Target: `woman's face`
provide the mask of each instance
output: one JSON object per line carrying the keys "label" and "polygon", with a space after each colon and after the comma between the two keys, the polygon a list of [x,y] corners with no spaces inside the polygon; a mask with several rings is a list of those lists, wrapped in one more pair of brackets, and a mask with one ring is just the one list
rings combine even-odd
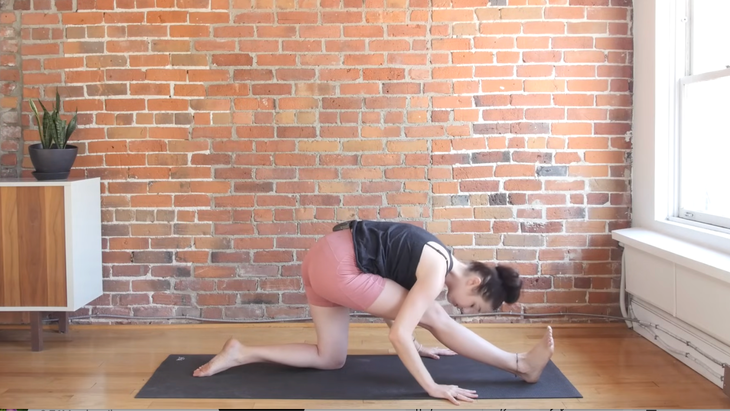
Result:
{"label": "woman's face", "polygon": [[481,295],[477,292],[477,288],[481,282],[479,275],[469,275],[461,278],[447,290],[446,300],[459,310],[463,314],[472,314],[483,313],[493,311],[487,307],[491,306],[488,302],[483,299]]}

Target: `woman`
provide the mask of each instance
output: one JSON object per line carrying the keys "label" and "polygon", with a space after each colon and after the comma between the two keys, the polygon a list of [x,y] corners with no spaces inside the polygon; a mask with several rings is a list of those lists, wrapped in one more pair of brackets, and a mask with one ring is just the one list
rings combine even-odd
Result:
{"label": "woman", "polygon": [[[194,372],[195,377],[210,376],[232,367],[255,362],[272,362],[291,366],[324,369],[340,369],[346,362],[350,309],[359,310],[384,319],[390,327],[389,338],[402,362],[425,391],[432,397],[446,399],[458,405],[460,401],[472,402],[476,392],[451,385],[441,385],[432,379],[420,357],[458,354],[510,372],[529,382],[536,382],[554,352],[550,326],[542,339],[531,351],[524,353],[509,353],[499,349],[450,317],[436,300],[446,285],[448,302],[465,313],[492,312],[505,303],[511,304],[518,300],[521,288],[519,274],[511,268],[499,265],[493,268],[476,261],[466,263],[456,260],[436,236],[419,227],[407,223],[360,220],[341,224],[313,245],[304,258],[301,271],[304,286],[317,335],[317,344],[288,344],[264,346],[245,346],[231,338],[217,356]],[[434,337],[452,350],[425,349],[413,339],[413,332],[418,325],[430,331]]]}

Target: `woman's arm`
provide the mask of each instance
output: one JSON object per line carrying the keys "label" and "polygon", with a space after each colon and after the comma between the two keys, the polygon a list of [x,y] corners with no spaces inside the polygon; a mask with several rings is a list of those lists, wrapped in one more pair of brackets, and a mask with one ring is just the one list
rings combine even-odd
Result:
{"label": "woman's arm", "polygon": [[441,290],[438,279],[433,276],[422,276],[425,278],[419,278],[409,292],[390,330],[389,338],[402,362],[425,391],[430,392],[437,386],[423,363],[412,339],[413,332],[428,308],[438,296]]}
{"label": "woman's arm", "polygon": [[[447,348],[435,347],[426,347],[421,343],[417,340],[415,334],[412,335],[413,342],[416,347],[417,351],[421,357],[436,359],[440,359],[440,356],[444,355],[449,356],[457,355],[457,353],[452,350]],[[393,321],[388,319],[383,319],[389,328],[392,328]]]}
{"label": "woman's arm", "polygon": [[[422,344],[417,341],[416,340],[416,335],[414,332],[413,337],[413,344],[416,344],[416,350],[420,351],[423,346]],[[386,318],[383,318],[383,319],[388,326],[389,329],[393,328],[393,320],[390,320]]]}
{"label": "woman's arm", "polygon": [[[415,334],[413,334],[412,337],[413,342],[415,345],[418,352],[420,353],[420,352],[423,347],[419,342],[417,342]],[[392,329],[393,323],[393,321],[388,319],[384,319],[384,320],[389,328],[390,329]]]}
{"label": "woman's arm", "polygon": [[458,400],[471,401],[476,395],[473,391],[465,390],[455,386],[444,386],[435,382],[426,368],[413,342],[412,336],[416,327],[420,322],[427,310],[434,302],[443,289],[444,283],[444,278],[442,274],[446,269],[445,261],[439,256],[435,257],[431,252],[424,251],[418,270],[416,282],[407,295],[390,329],[389,338],[402,362],[424,390],[434,397],[445,398],[458,405]]}

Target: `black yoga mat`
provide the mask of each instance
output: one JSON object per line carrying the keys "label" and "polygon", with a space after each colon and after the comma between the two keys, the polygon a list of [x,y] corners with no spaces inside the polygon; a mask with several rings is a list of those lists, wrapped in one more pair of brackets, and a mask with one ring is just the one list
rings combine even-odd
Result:
{"label": "black yoga mat", "polygon": [[[350,355],[342,369],[333,370],[302,369],[267,363],[250,364],[232,368],[210,377],[192,377],[193,370],[212,359],[213,355],[195,355],[175,354],[166,358],[139,392],[135,398],[218,399],[285,399],[340,400],[402,400],[431,398],[421,388],[402,363],[397,355]],[[583,398],[551,360],[538,382],[533,384],[526,383],[509,373],[460,356],[443,356],[438,360],[424,359],[425,364],[435,381],[441,384],[455,384],[463,388],[476,390],[480,399]]]}

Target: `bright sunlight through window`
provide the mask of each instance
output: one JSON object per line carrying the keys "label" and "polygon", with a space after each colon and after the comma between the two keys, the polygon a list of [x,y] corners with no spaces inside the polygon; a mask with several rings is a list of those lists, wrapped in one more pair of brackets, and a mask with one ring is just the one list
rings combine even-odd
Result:
{"label": "bright sunlight through window", "polygon": [[730,36],[730,24],[726,21],[730,13],[730,0],[690,0],[690,54],[689,75],[681,79],[679,112],[680,130],[678,145],[678,217],[715,226],[730,228],[730,186],[728,182],[730,161],[730,129],[727,125],[730,114],[730,49],[725,42]]}

